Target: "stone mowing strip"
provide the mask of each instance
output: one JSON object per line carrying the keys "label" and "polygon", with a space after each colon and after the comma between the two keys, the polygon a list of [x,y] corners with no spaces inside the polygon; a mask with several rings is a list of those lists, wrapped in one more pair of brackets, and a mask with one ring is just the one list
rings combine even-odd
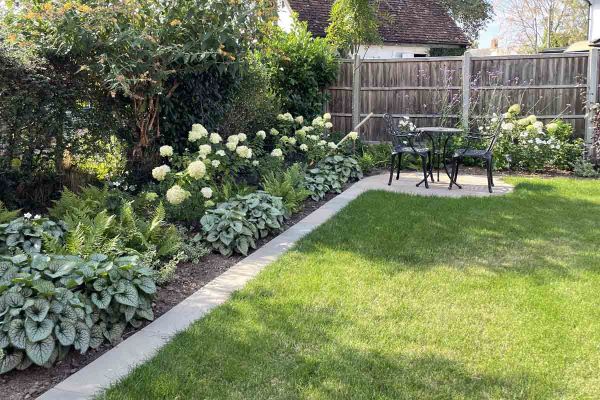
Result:
{"label": "stone mowing strip", "polygon": [[[328,202],[318,209],[213,280],[157,319],[45,393],[38,397],[39,400],[71,400],[92,398],[103,390],[126,376],[131,370],[154,356],[173,336],[204,316],[216,307],[226,302],[233,292],[241,289],[265,267],[273,262],[304,236],[325,222],[365,191],[376,190],[455,197],[467,195],[487,195],[487,188],[483,177],[468,177],[469,183],[473,183],[472,189],[448,191],[445,185],[437,185],[428,191],[423,188],[413,189],[415,182],[419,179],[417,175],[409,174],[394,182],[391,187],[387,185],[387,175],[373,176],[362,180]],[[498,181],[496,195],[510,191],[510,187]]]}

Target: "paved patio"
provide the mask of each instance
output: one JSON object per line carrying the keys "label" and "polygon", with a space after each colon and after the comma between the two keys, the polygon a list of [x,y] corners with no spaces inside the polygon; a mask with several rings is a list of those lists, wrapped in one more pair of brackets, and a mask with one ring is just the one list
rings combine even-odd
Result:
{"label": "paved patio", "polygon": [[394,192],[430,196],[454,197],[473,196],[494,196],[506,194],[512,192],[513,187],[505,182],[499,177],[494,178],[495,186],[491,195],[488,191],[487,182],[487,177],[483,175],[459,175],[458,182],[462,187],[462,190],[455,186],[450,190],[448,189],[449,183],[449,178],[442,172],[440,175],[440,182],[429,183],[430,188],[426,189],[423,183],[419,188],[415,185],[422,180],[423,176],[421,172],[402,171],[398,181],[395,174],[391,186],[388,186],[389,174],[374,175],[366,178],[354,185],[360,187],[363,191],[374,190],[382,190]]}

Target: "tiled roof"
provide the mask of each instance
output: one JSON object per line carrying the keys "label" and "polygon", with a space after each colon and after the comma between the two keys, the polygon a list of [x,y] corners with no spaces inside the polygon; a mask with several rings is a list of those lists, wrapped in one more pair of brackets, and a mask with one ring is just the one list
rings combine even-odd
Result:
{"label": "tiled roof", "polygon": [[[452,45],[468,45],[469,41],[463,32],[440,4],[433,0],[382,0],[379,7],[380,23],[379,31],[384,42],[391,43],[431,44]],[[301,21],[307,21],[310,31],[317,36],[324,36],[328,25],[331,7],[333,0],[288,0],[293,11],[297,12]]]}

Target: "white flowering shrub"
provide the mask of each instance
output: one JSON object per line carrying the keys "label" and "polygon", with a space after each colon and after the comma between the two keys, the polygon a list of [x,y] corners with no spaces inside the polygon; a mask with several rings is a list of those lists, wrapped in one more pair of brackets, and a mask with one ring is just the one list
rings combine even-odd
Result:
{"label": "white flowering shrub", "polygon": [[263,176],[270,171],[279,170],[295,162],[300,162],[310,167],[314,167],[326,157],[345,153],[358,138],[358,133],[352,131],[340,141],[333,141],[331,133],[333,127],[331,114],[327,113],[310,120],[287,113],[276,116],[277,126],[251,133],[240,133],[224,137],[215,132],[210,133],[200,124],[194,124],[188,135],[189,148],[182,154],[175,154],[172,146],[164,145],[159,149],[164,164],[152,169],[152,175],[166,199],[171,217],[183,220],[196,220],[217,203],[228,199],[226,187],[232,187],[245,180],[252,180],[257,183],[261,181]]}
{"label": "white flowering shrub", "polygon": [[500,120],[496,115],[491,119],[490,123],[479,128],[483,132],[493,132],[501,122],[499,137],[494,152],[496,168],[535,171],[539,171],[546,168],[571,169],[574,162],[581,157],[583,149],[583,141],[573,137],[573,129],[571,125],[561,120],[556,120],[546,125],[534,115],[524,116],[520,115],[522,108],[518,105],[512,105]]}

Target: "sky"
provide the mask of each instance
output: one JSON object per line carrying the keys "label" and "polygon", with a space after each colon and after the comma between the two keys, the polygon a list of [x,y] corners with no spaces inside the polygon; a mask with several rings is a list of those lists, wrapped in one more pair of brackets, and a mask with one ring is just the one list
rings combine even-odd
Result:
{"label": "sky", "polygon": [[[491,41],[494,37],[498,37],[500,33],[500,26],[497,15],[492,22],[487,26],[485,30],[481,32],[478,43],[478,48],[490,48]],[[503,43],[500,43],[500,47],[503,47]]]}

